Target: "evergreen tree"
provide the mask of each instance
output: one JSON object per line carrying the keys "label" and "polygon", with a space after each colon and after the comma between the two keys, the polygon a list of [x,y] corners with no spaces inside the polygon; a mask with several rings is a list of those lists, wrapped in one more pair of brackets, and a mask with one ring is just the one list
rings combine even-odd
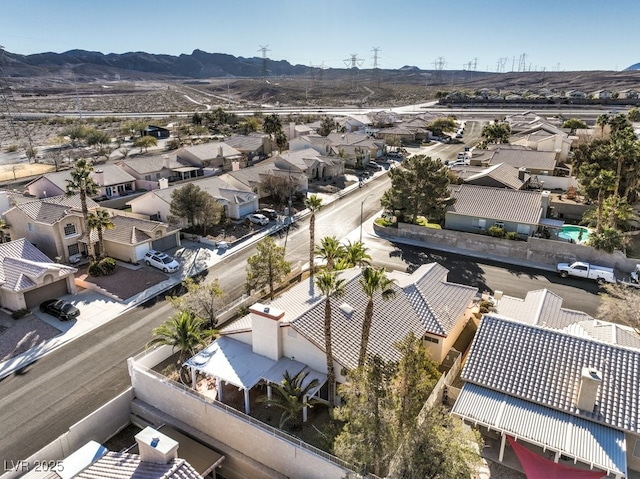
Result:
{"label": "evergreen tree", "polygon": [[430,222],[439,223],[443,221],[447,206],[451,205],[455,200],[450,196],[448,170],[438,159],[417,155],[404,160],[400,167],[389,170],[389,176],[391,180],[391,188],[384,193],[381,202],[384,209],[398,216],[402,220],[414,222],[418,216],[426,216]]}
{"label": "evergreen tree", "polygon": [[265,286],[269,286],[269,293],[270,299],[274,299],[274,294],[275,286],[284,279],[287,274],[291,271],[290,263],[285,260],[285,251],[284,247],[278,246],[273,238],[267,237],[257,244],[257,253],[247,259],[247,271],[246,284],[248,290],[259,289]]}

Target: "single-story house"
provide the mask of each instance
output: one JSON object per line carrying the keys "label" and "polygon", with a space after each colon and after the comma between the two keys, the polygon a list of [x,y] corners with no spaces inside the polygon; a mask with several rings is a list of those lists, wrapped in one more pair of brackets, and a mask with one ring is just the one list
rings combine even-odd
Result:
{"label": "single-story house", "polygon": [[527,146],[527,148],[539,151],[554,152],[557,160],[562,161],[566,160],[571,149],[572,141],[567,132],[546,122],[540,122],[525,129],[510,138],[510,144]]}
{"label": "single-story house", "polygon": [[470,159],[471,165],[488,166],[492,166],[503,163],[511,166],[517,169],[524,167],[529,175],[554,176],[555,169],[557,164],[557,153],[554,151],[539,151],[530,149],[522,145],[489,145],[488,149],[474,149],[473,154]]}
{"label": "single-story house", "polygon": [[456,201],[447,208],[445,215],[445,229],[470,232],[488,231],[490,227],[495,226],[501,227],[507,232],[515,232],[519,235],[525,237],[531,236],[537,232],[542,220],[546,218],[550,200],[550,192],[516,190],[464,184],[451,186],[451,195]]}
{"label": "single-story house", "polygon": [[[256,211],[259,207],[258,196],[252,192],[231,187],[222,177],[209,177],[191,182],[209,194],[217,201],[223,205],[226,216],[233,219],[238,219]],[[148,215],[151,219],[159,221],[166,221],[170,215],[171,194],[178,189],[182,188],[186,184],[179,184],[151,191],[132,199],[128,204],[131,208],[132,213]]]}
{"label": "single-story house", "polygon": [[285,152],[279,154],[273,158],[273,163],[279,170],[288,171],[292,167],[304,173],[308,180],[323,179],[336,177],[344,174],[344,168],[345,160],[338,156],[329,156],[318,154],[317,151],[311,148]]}
{"label": "single-story house", "polygon": [[176,151],[177,161],[188,166],[195,166],[201,168],[211,168],[220,169],[223,171],[228,171],[233,169],[235,164],[240,164],[245,160],[241,152],[224,142],[210,142],[203,144],[181,148]]}
{"label": "single-story house", "polygon": [[54,262],[26,239],[22,238],[6,243],[0,244],[0,306],[10,310],[28,309],[36,306],[46,300],[56,298],[63,295],[76,293],[74,277],[77,270],[73,267]]}
{"label": "single-story house", "polygon": [[378,138],[374,138],[362,133],[330,133],[327,138],[331,143],[331,147],[334,155],[339,155],[340,150],[344,151],[346,155],[345,159],[348,166],[355,166],[356,153],[360,152],[364,155],[365,167],[371,158],[377,158],[383,156],[385,152],[385,141]]}
{"label": "single-story house", "polygon": [[[109,198],[123,196],[130,194],[136,191],[136,179],[131,175],[115,164],[104,164],[95,166],[91,176],[94,181],[99,187],[99,193],[93,198]],[[27,184],[26,188],[29,194],[37,198],[42,198],[62,195],[66,193],[67,185],[67,180],[71,180],[71,170],[67,170],[57,172],[47,173],[41,176]]]}
{"label": "single-story house", "polygon": [[[273,142],[268,134],[254,132],[247,135],[234,135],[225,139],[223,142],[239,151],[249,162],[253,162],[261,160],[269,156],[273,150]],[[240,167],[246,167],[246,165],[241,164]]]}
{"label": "single-story house", "polygon": [[159,126],[152,125],[148,125],[144,131],[144,135],[151,136],[157,139],[166,139],[170,137],[170,130]]}
{"label": "single-story house", "polygon": [[638,396],[640,389],[640,350],[609,344],[587,337],[579,337],[565,332],[512,320],[493,314],[483,316],[461,375],[464,383],[451,413],[480,428],[482,434],[497,435],[499,442],[499,461],[503,461],[507,440],[529,477],[588,477],[599,478],[606,475],[617,478],[637,477],[640,472],[640,410]]}
{"label": "single-story house", "polygon": [[254,192],[260,199],[269,195],[261,185],[271,177],[289,178],[296,184],[297,191],[306,191],[308,187],[308,178],[306,172],[295,165],[282,160],[276,162],[276,157],[271,157],[253,166],[238,170],[225,173],[219,177],[229,184],[231,188]]}
{"label": "single-story house", "polygon": [[474,174],[467,176],[463,179],[465,184],[498,188],[507,188],[517,190],[522,190],[527,188],[530,181],[531,176],[522,169],[517,169],[509,165],[503,163],[485,168]]}
{"label": "single-story house", "polygon": [[[188,364],[196,370],[230,383],[244,390],[247,409],[249,390],[261,381],[280,382],[286,363],[301,370],[306,367],[315,375],[325,377],[327,371],[323,327],[325,302],[320,290],[312,284],[304,282],[293,287],[268,305],[254,305],[249,314],[221,328],[219,338],[204,355],[196,356]],[[473,310],[478,288],[447,282],[448,270],[436,263],[422,265],[411,274],[394,271],[387,274],[394,282],[395,297],[384,302],[378,293],[374,299],[374,312],[368,350],[371,355],[377,354],[386,360],[398,360],[401,354],[394,346],[411,332],[421,339],[434,360],[439,364],[445,361],[450,354],[457,354],[468,346],[455,343],[467,328],[475,329]],[[332,344],[337,382],[345,382],[347,370],[357,367],[358,349],[365,309],[368,299],[358,282],[362,272],[358,267],[339,272],[340,279],[345,279],[345,295],[338,300],[332,300]],[[317,391],[321,399],[328,400],[326,386]]]}
{"label": "single-story house", "polygon": [[177,161],[175,155],[164,154],[158,155],[129,158],[116,162],[116,165],[136,179],[136,184],[138,188],[148,190],[159,188],[159,180],[165,179],[171,182],[196,178],[204,175],[200,167],[185,166]]}

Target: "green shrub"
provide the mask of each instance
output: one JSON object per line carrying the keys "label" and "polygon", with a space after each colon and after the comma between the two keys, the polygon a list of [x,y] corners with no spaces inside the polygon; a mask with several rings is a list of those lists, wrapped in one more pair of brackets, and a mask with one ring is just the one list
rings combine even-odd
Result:
{"label": "green shrub", "polygon": [[489,235],[495,237],[500,238],[504,238],[505,234],[504,228],[497,226],[493,225],[495,226],[491,226],[488,230]]}
{"label": "green shrub", "polygon": [[397,227],[397,223],[392,222],[388,219],[384,218],[380,217],[382,218],[377,218],[375,221],[376,224],[383,227]]}
{"label": "green shrub", "polygon": [[9,152],[16,152],[18,150],[18,146],[16,145],[8,145],[6,151]]}
{"label": "green shrub", "polygon": [[106,276],[110,275],[114,273],[116,268],[116,261],[112,258],[108,257],[101,260],[94,261],[89,265],[88,272],[90,276]]}
{"label": "green shrub", "polygon": [[441,226],[435,223],[430,223],[427,218],[426,218],[422,216],[418,216],[416,219],[416,224],[429,228],[437,229],[441,229]]}
{"label": "green shrub", "polygon": [[30,313],[31,312],[27,309],[21,309],[14,311],[11,313],[11,317],[15,320],[21,319],[22,318]]}
{"label": "green shrub", "polygon": [[509,240],[516,240],[518,239],[518,235],[517,232],[516,232],[511,231],[506,233],[506,238]]}

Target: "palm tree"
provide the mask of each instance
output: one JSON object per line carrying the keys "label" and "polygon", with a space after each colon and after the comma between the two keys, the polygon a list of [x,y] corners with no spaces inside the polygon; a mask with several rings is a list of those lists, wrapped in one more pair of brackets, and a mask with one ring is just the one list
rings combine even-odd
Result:
{"label": "palm tree", "polygon": [[362,327],[360,350],[358,362],[358,366],[361,367],[365,364],[369,339],[373,317],[374,297],[377,292],[380,292],[382,299],[386,301],[396,296],[393,281],[387,278],[384,268],[377,269],[370,267],[366,267],[363,271],[359,282],[363,291],[368,298],[368,302],[365,311]]}
{"label": "palm tree", "polygon": [[610,118],[608,114],[602,114],[597,118],[596,122],[596,126],[597,124],[601,129],[601,136],[604,136],[604,128],[609,124]]}
{"label": "palm tree", "polygon": [[163,324],[152,330],[154,338],[147,343],[147,348],[158,345],[171,345],[174,351],[178,349],[180,353],[179,363],[182,364],[187,357],[194,355],[199,346],[205,346],[209,339],[213,338],[218,333],[214,330],[208,330],[204,329],[205,321],[190,310],[181,310]]}
{"label": "palm tree", "polygon": [[614,188],[616,180],[616,176],[614,172],[610,170],[601,170],[597,177],[592,180],[591,184],[593,187],[598,189],[598,201],[597,214],[596,233],[599,234],[602,232],[605,194]]}
{"label": "palm tree", "polygon": [[91,231],[96,230],[98,234],[99,252],[98,258],[103,258],[105,254],[103,231],[107,229],[113,229],[115,226],[111,219],[111,216],[107,210],[97,210],[97,211],[90,213],[88,217],[88,224]]}
{"label": "palm tree", "polygon": [[71,171],[71,179],[67,179],[66,196],[72,196],[79,192],[80,197],[82,213],[84,221],[84,231],[87,236],[87,251],[90,258],[94,258],[93,246],[90,239],[90,229],[88,221],[88,216],[87,197],[91,197],[97,195],[99,191],[99,187],[92,178],[91,174],[93,170],[93,166],[83,158],[76,161],[74,168]]}
{"label": "palm tree", "polygon": [[345,267],[353,267],[357,266],[362,267],[366,266],[370,264],[371,256],[367,253],[368,249],[362,241],[351,242],[349,239],[347,243],[344,247],[344,254],[343,258]]}
{"label": "palm tree", "polygon": [[272,391],[275,397],[272,399],[263,398],[262,401],[269,405],[273,405],[283,410],[280,420],[278,428],[283,429],[287,422],[293,420],[295,426],[300,425],[300,414],[305,407],[313,407],[317,402],[316,400],[306,401],[306,397],[312,389],[316,388],[319,383],[318,379],[314,379],[304,384],[309,371],[300,371],[296,376],[292,377],[288,371],[285,371],[281,384],[273,384]]}
{"label": "palm tree", "polygon": [[309,259],[310,277],[312,281],[314,274],[315,230],[315,214],[322,206],[322,198],[318,197],[315,193],[309,196],[309,197],[305,199],[305,203],[306,207],[310,210],[311,214],[310,219],[310,225],[309,229],[310,233],[310,246]]}
{"label": "palm tree", "polygon": [[315,255],[321,258],[325,261],[327,270],[332,272],[337,262],[344,254],[344,248],[335,236],[322,238],[320,245],[315,248]]}
{"label": "palm tree", "polygon": [[331,329],[332,318],[331,303],[331,297],[339,298],[344,295],[345,283],[345,279],[339,279],[334,271],[324,271],[316,277],[316,284],[325,297],[324,326],[325,351],[326,355],[327,369],[328,393],[329,406],[333,408],[335,393],[335,372],[333,364]]}

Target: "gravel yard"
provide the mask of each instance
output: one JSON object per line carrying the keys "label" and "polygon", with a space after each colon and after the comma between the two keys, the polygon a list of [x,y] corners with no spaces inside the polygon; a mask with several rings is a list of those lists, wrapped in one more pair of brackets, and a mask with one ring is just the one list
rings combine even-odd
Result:
{"label": "gravel yard", "polygon": [[3,312],[0,316],[0,361],[5,361],[43,343],[44,342],[60,334],[62,332],[33,315],[28,316],[18,320],[14,320],[7,314]]}

